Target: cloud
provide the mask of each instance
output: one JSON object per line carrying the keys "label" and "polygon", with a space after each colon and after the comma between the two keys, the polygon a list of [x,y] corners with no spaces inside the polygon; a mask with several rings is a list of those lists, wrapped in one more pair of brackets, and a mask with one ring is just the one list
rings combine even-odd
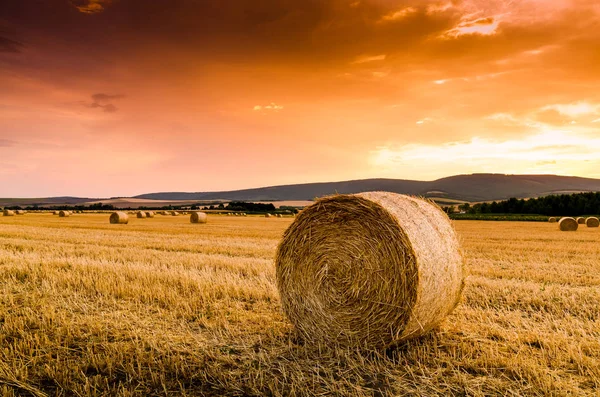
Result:
{"label": "cloud", "polygon": [[417,9],[413,7],[408,7],[404,8],[401,8],[403,9],[393,11],[381,17],[380,22],[390,22],[397,21],[403,19],[412,14],[413,14],[417,13]]}
{"label": "cloud", "polygon": [[119,94],[113,95],[106,94],[102,93],[98,93],[91,96],[93,102],[84,105],[91,108],[98,108],[103,109],[104,112],[109,113],[113,113],[118,111],[118,108],[114,104],[110,103],[111,100],[124,98],[124,95]]}
{"label": "cloud", "polygon": [[273,102],[265,106],[261,105],[255,105],[253,108],[254,111],[273,111],[277,112],[283,109],[284,107]]}
{"label": "cloud", "polygon": [[466,15],[457,26],[445,32],[441,37],[452,38],[456,38],[465,35],[491,35],[496,34],[500,21],[498,17],[490,17],[478,18],[470,21]]}
{"label": "cloud", "polygon": [[352,63],[353,64],[360,64],[374,62],[378,61],[382,61],[386,59],[386,55],[384,54],[380,54],[382,55],[373,55],[375,56],[369,55],[365,55],[357,57]]}
{"label": "cloud", "polygon": [[71,0],[71,4],[81,12],[87,14],[96,14],[104,11],[105,5],[110,3],[112,0]]}
{"label": "cloud", "polygon": [[563,115],[570,117],[578,117],[593,114],[597,114],[600,110],[600,104],[593,104],[586,102],[576,102],[578,103],[562,104],[556,104],[544,106],[541,110],[544,111],[555,111]]}
{"label": "cloud", "polygon": [[7,139],[0,139],[0,147],[11,147],[15,145],[16,143],[15,141]]}
{"label": "cloud", "polygon": [[0,53],[21,53],[21,49],[25,46],[23,44],[17,41],[0,36]]}

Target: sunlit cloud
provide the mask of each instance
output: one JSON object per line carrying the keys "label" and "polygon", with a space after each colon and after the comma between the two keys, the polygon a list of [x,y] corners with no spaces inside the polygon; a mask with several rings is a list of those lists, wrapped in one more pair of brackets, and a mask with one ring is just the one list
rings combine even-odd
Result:
{"label": "sunlit cloud", "polygon": [[521,138],[501,141],[488,138],[475,137],[464,142],[450,142],[438,145],[428,144],[420,144],[392,145],[379,147],[370,152],[370,162],[372,166],[392,172],[400,172],[408,167],[416,167],[431,175],[443,175],[449,172],[486,172],[501,169],[505,170],[522,169],[529,172],[552,173],[563,173],[576,172],[583,162],[600,162],[600,137],[591,137],[585,134],[568,131],[547,130],[527,135]]}
{"label": "sunlit cloud", "polygon": [[380,54],[382,55],[363,55],[358,57],[352,62],[350,63],[355,64],[360,64],[372,62],[382,61],[386,59],[386,55],[384,54]]}
{"label": "sunlit cloud", "polygon": [[274,111],[276,112],[282,110],[284,107],[275,103],[271,103],[263,106],[264,105],[255,105],[253,108],[254,111]]}
{"label": "sunlit cloud", "polygon": [[447,2],[443,3],[436,3],[428,5],[426,9],[427,14],[432,14],[446,11],[454,7],[454,5],[450,2]]}
{"label": "sunlit cloud", "polygon": [[105,5],[110,3],[112,0],[72,0],[71,2],[75,8],[76,8],[81,12],[87,14],[95,14],[104,11]]}
{"label": "sunlit cloud", "polygon": [[452,38],[456,38],[460,36],[476,34],[481,35],[491,35],[495,34],[499,25],[500,21],[499,17],[490,17],[478,18],[473,20],[463,19],[456,27],[445,32],[441,37]]}
{"label": "sunlit cloud", "polygon": [[547,105],[540,110],[555,110],[564,115],[571,117],[578,117],[586,115],[595,114],[600,111],[600,104],[591,104],[587,102],[577,102],[579,103],[565,104],[559,104]]}
{"label": "sunlit cloud", "polygon": [[428,117],[422,119],[417,121],[416,123],[417,125],[421,125],[433,122],[433,119]]}
{"label": "sunlit cloud", "polygon": [[417,12],[417,9],[413,7],[407,7],[402,9],[394,11],[393,11],[381,17],[380,22],[391,22],[400,20],[405,18],[408,16]]}

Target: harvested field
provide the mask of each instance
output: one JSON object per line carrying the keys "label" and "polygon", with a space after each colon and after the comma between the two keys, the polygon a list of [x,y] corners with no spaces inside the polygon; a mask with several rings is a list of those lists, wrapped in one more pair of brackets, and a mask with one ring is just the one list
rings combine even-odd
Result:
{"label": "harvested field", "polygon": [[52,214],[29,214],[24,217],[0,217],[0,395],[231,395],[339,395],[362,396],[413,395],[560,395],[595,396],[600,386],[600,244],[600,229],[583,227],[575,233],[561,233],[555,224],[537,223],[454,221],[465,255],[468,275],[461,303],[432,334],[383,352],[360,352],[331,346],[320,349],[299,339],[281,311],[275,280],[274,257],[281,235],[294,218],[274,222],[261,216],[238,217],[214,216],[201,229],[186,217],[157,217],[151,222],[131,216],[129,224],[116,228],[107,222],[107,214],[86,214],[60,219]]}

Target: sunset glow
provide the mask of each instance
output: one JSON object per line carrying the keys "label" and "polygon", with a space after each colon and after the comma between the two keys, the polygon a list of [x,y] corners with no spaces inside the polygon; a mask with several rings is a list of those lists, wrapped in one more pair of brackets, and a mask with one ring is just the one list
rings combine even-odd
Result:
{"label": "sunset glow", "polygon": [[557,174],[600,178],[600,3],[592,0],[505,0],[401,1],[383,0],[235,1],[231,2],[118,0],[22,1],[0,2],[0,197],[35,197],[57,195],[103,197],[161,191],[199,191],[236,189],[283,184],[379,177],[430,180],[454,174],[475,172]]}

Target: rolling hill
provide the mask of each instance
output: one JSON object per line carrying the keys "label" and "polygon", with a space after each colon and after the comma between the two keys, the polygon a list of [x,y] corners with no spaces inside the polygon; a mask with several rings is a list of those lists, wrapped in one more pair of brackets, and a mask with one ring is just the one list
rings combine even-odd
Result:
{"label": "rolling hill", "polygon": [[370,179],[338,182],[301,184],[277,186],[231,191],[190,193],[180,192],[153,193],[140,195],[134,198],[161,200],[215,200],[219,199],[257,201],[280,200],[309,200],[325,195],[336,193],[352,193],[381,190],[407,194],[475,202],[507,199],[511,197],[528,198],[554,194],[589,191],[600,191],[600,180],[587,178],[550,175],[515,175],[493,174],[473,174],[453,176],[432,181],[422,181],[391,179]]}
{"label": "rolling hill", "polygon": [[[200,201],[204,202],[215,201],[297,201],[312,200],[317,197],[337,193],[352,193],[381,190],[413,195],[418,195],[434,198],[439,202],[455,200],[473,202],[501,200],[513,197],[520,198],[529,198],[555,194],[595,191],[600,191],[600,179],[550,175],[471,174],[453,176],[431,181],[423,181],[392,179],[371,179],[334,182],[286,185],[229,191],[205,192],[165,192],[144,194],[128,198],[123,198],[119,201],[129,202],[133,199],[152,205],[151,203],[166,205],[165,202],[183,202]],[[83,204],[115,201],[107,199],[90,199],[74,197],[49,197],[51,198],[0,199],[0,206],[35,205]]]}

